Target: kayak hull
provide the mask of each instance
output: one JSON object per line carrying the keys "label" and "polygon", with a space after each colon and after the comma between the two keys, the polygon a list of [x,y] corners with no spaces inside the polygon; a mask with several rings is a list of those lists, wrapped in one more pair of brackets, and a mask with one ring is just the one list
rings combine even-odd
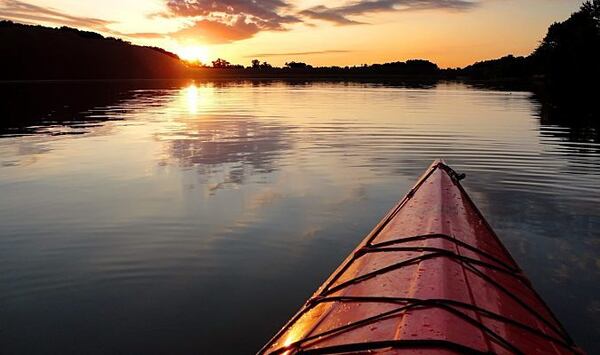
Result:
{"label": "kayak hull", "polygon": [[429,353],[566,354],[580,352],[558,321],[533,288],[516,263],[459,183],[462,177],[441,161],[435,161],[405,197],[379,223],[301,309],[259,353],[347,353],[367,351],[382,353],[425,354]]}

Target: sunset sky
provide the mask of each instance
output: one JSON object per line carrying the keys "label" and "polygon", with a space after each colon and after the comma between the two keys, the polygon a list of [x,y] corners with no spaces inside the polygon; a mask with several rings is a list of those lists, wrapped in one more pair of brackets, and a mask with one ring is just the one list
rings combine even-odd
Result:
{"label": "sunset sky", "polygon": [[532,51],[551,23],[567,18],[584,1],[568,0],[332,0],[234,0],[214,1],[192,0],[34,0],[30,1],[0,0],[0,18],[21,22],[56,26],[65,25],[123,38],[137,44],[159,46],[191,59],[199,59],[205,62],[221,57],[235,63],[248,65],[253,57],[279,66],[289,60],[304,61],[314,65],[349,65],[421,58],[432,60],[442,67],[462,66],[478,60],[489,59],[509,54],[524,55]]}

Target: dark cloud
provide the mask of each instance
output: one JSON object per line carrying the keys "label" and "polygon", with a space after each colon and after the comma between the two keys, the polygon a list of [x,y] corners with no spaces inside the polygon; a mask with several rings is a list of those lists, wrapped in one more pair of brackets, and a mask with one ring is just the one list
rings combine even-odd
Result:
{"label": "dark cloud", "polygon": [[15,0],[0,0],[0,17],[21,22],[44,22],[79,27],[86,27],[100,30],[107,31],[106,26],[113,22],[95,18],[81,17],[70,15],[48,8],[38,6]]}
{"label": "dark cloud", "polygon": [[315,55],[323,54],[340,53],[345,53],[356,52],[351,50],[324,50],[320,51],[316,51],[296,52],[274,53],[259,53],[246,56],[246,58],[261,57],[287,56],[292,56]]}
{"label": "dark cloud", "polygon": [[362,23],[348,18],[354,16],[358,16],[381,12],[404,11],[410,11],[436,9],[454,10],[457,11],[468,10],[476,5],[475,1],[465,0],[362,0],[335,7],[327,7],[323,5],[310,8],[300,12],[301,15],[314,19],[331,22],[337,25],[345,25],[360,24]]}
{"label": "dark cloud", "polygon": [[325,21],[332,22],[338,25],[349,25],[362,24],[364,23],[353,20],[347,18],[342,13],[338,13],[337,8],[329,8],[323,5],[313,7],[302,11],[299,14],[308,17],[312,19],[321,20]]}
{"label": "dark cloud", "polygon": [[182,39],[198,38],[205,42],[212,43],[227,43],[250,38],[261,31],[281,31],[286,30],[285,25],[300,22],[299,18],[290,14],[293,7],[283,0],[196,0],[167,0],[168,13],[164,14],[169,17],[178,17],[201,18],[195,21],[192,26],[170,34],[171,37]]}
{"label": "dark cloud", "polygon": [[111,31],[107,26],[113,22],[95,18],[73,16],[53,9],[30,4],[17,0],[0,0],[0,17],[21,22],[35,23],[44,22],[79,27],[85,27],[112,34],[145,39],[168,37],[187,40],[197,38],[206,43],[228,43],[250,38],[262,31],[286,31],[290,24],[303,22],[308,26],[313,26],[300,18],[321,20],[340,25],[363,24],[353,17],[380,12],[424,10],[428,9],[465,10],[476,6],[475,0],[356,0],[340,6],[329,7],[321,5],[299,11],[286,0],[166,0],[167,11],[160,16],[187,19],[188,27],[172,33],[132,33],[128,34]]}
{"label": "dark cloud", "polygon": [[213,43],[226,43],[249,38],[262,31],[282,31],[287,29],[286,25],[294,23],[304,22],[308,26],[312,25],[301,20],[301,18],[307,18],[326,21],[339,25],[354,25],[363,23],[352,17],[382,12],[410,11],[434,9],[440,9],[460,11],[469,9],[476,5],[475,0],[357,0],[349,2],[344,5],[332,7],[321,5],[298,11],[285,0],[167,0],[167,6],[168,12],[161,14],[168,17],[182,17],[197,20],[190,26],[170,35],[177,38],[198,38]]}
{"label": "dark cloud", "polygon": [[292,6],[283,0],[260,0],[262,1],[251,0],[167,0],[167,7],[169,11],[169,15],[181,17],[195,17],[200,16],[214,20],[214,18],[223,23],[233,18],[237,20],[238,17],[244,18],[246,22],[255,24],[261,30],[283,30],[285,24],[300,22],[299,18],[290,14],[292,10]]}

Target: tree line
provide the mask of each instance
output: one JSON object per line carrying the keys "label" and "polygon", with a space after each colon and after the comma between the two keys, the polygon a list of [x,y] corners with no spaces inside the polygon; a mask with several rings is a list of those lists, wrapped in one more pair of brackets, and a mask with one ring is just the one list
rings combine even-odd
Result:
{"label": "tree line", "polygon": [[547,84],[553,87],[565,85],[575,84],[584,80],[589,81],[600,78],[600,0],[585,1],[578,11],[574,13],[565,21],[553,23],[548,29],[546,34],[538,46],[530,55],[517,57],[510,55],[497,59],[478,62],[461,69],[454,69],[455,73],[475,78],[483,79],[522,78],[543,78]]}
{"label": "tree line", "polygon": [[322,74],[328,72],[340,74],[371,74],[375,75],[386,74],[395,74],[436,75],[442,71],[436,64],[427,60],[417,59],[402,61],[398,61],[380,64],[364,64],[352,66],[321,66],[315,67],[307,63],[299,61],[293,61],[285,62],[284,67],[277,67],[267,62],[256,59],[251,60],[250,65],[246,67],[238,64],[232,64],[228,61],[221,58],[212,61],[212,65],[204,65],[190,64],[193,66],[205,68],[224,69],[242,69],[245,71],[268,72],[274,73],[287,72],[303,72],[308,76],[312,73],[318,73]]}
{"label": "tree line", "polygon": [[[440,69],[435,63],[422,59],[392,62],[380,64],[345,66],[314,66],[303,61],[289,60],[280,68],[257,58],[251,60],[248,66],[233,64],[224,58],[218,58],[208,65],[185,63],[175,54],[160,48],[137,46],[117,38],[107,37],[97,33],[67,27],[55,28],[18,24],[8,21],[0,21],[0,79],[23,79],[48,78],[59,79],[86,78],[163,77],[196,75],[196,67],[231,70],[214,70],[210,75],[220,76],[220,71],[233,78],[237,73],[246,77],[284,77],[288,75],[303,79],[333,77],[351,80],[371,77],[381,79],[403,76],[414,76],[431,79],[446,78],[450,79],[461,78],[480,80],[535,80],[543,82],[549,88],[565,88],[596,82],[600,77],[600,0],[591,0],[583,3],[580,8],[565,21],[552,24],[536,49],[528,56],[510,55],[497,59],[478,62],[463,68]],[[44,66],[39,65],[40,58],[44,58]]]}
{"label": "tree line", "polygon": [[253,59],[248,67],[233,65],[222,58],[212,62],[214,68],[241,68],[255,70],[291,69],[312,72],[364,73],[381,74],[391,73],[428,75],[449,78],[463,78],[487,80],[530,79],[543,80],[549,87],[556,88],[563,86],[575,85],[582,82],[600,79],[600,0],[591,0],[583,3],[579,9],[563,22],[555,22],[548,28],[547,33],[533,53],[527,56],[508,55],[498,59],[481,61],[462,68],[440,69],[436,64],[426,60],[409,60],[404,62],[338,67],[340,66],[316,67],[300,61],[289,61],[281,68],[277,68],[267,62]]}

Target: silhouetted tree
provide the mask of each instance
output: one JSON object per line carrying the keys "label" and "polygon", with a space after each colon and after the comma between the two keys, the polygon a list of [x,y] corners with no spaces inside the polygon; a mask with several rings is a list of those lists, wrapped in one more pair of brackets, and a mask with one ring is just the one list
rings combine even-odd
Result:
{"label": "silhouetted tree", "polygon": [[213,68],[227,68],[231,66],[231,63],[224,59],[219,58],[214,61],[212,61]]}
{"label": "silhouetted tree", "polygon": [[523,78],[530,75],[528,59],[524,57],[516,57],[512,55],[510,55],[497,59],[477,62],[460,70],[461,74],[476,79],[492,79]]}
{"label": "silhouetted tree", "polygon": [[406,63],[408,69],[416,72],[423,73],[429,73],[427,72],[433,73],[438,71],[439,67],[434,63],[428,60],[418,59],[414,59],[410,60],[407,60]]}
{"label": "silhouetted tree", "polygon": [[531,60],[536,74],[544,74],[551,85],[564,85],[586,77],[600,78],[600,0],[585,1],[578,11],[565,21],[554,23],[550,26],[546,35],[539,46],[531,56]]}
{"label": "silhouetted tree", "polygon": [[[94,32],[88,31],[84,31],[69,27],[65,26],[63,26],[59,28],[60,31],[65,32],[70,32],[75,34],[84,38],[93,39],[105,39],[105,37],[100,34]],[[113,39],[114,41],[114,38],[110,38]]]}
{"label": "silhouetted tree", "polygon": [[497,79],[538,77],[543,79],[547,89],[558,96],[586,96],[592,93],[586,86],[600,80],[600,25],[600,0],[585,1],[578,11],[574,13],[566,20],[562,22],[555,22],[549,27],[546,35],[536,50],[527,57],[517,57],[510,55],[498,59],[479,62],[453,72],[446,70],[446,74],[461,75],[478,79]]}
{"label": "silhouetted tree", "polygon": [[257,59],[253,59],[251,62],[252,65],[251,65],[253,69],[258,69],[260,66],[260,60]]}
{"label": "silhouetted tree", "polygon": [[313,67],[303,62],[298,62],[292,61],[290,62],[286,62],[285,65],[286,67],[294,69],[311,68]]}
{"label": "silhouetted tree", "polygon": [[159,47],[151,46],[146,46],[144,47],[161,53],[176,59],[180,59],[180,57],[176,54]]}

